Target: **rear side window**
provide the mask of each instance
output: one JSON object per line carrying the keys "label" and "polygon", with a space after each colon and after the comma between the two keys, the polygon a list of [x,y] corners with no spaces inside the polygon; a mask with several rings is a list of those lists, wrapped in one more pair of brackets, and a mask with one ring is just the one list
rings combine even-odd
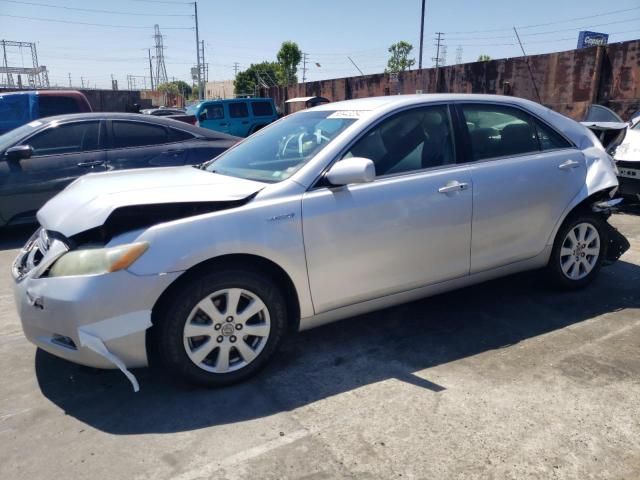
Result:
{"label": "rear side window", "polygon": [[229,112],[231,118],[239,118],[248,116],[248,110],[246,102],[237,102],[235,103],[229,103]]}
{"label": "rear side window", "polygon": [[167,129],[162,126],[155,125],[139,122],[133,122],[113,121],[113,136],[114,134],[113,145],[114,148],[122,148],[154,145],[163,144],[168,142],[168,136]]}
{"label": "rear side window", "polygon": [[270,102],[262,101],[252,102],[252,110],[254,116],[273,116],[273,111],[272,106]]}
{"label": "rear side window", "polygon": [[169,142],[178,142],[192,139],[194,137],[192,134],[185,132],[181,130],[170,128],[169,131]]}
{"label": "rear side window", "polygon": [[74,98],[59,96],[50,96],[38,95],[39,115],[41,117],[45,117],[64,114],[81,112],[79,106]]}
{"label": "rear side window", "polygon": [[535,123],[531,116],[518,109],[494,105],[481,105],[472,104],[461,106],[470,137],[474,160],[479,160],[496,157],[524,154],[538,152],[540,148],[538,141]]}
{"label": "rear side window", "polygon": [[542,149],[543,151],[548,150],[567,148],[572,148],[572,146],[566,139],[546,125],[545,125],[538,121],[535,121],[537,135]]}
{"label": "rear side window", "polygon": [[99,148],[99,128],[101,124],[97,121],[65,124],[50,128],[34,136],[26,142],[33,148],[34,156],[65,154],[95,150]]}

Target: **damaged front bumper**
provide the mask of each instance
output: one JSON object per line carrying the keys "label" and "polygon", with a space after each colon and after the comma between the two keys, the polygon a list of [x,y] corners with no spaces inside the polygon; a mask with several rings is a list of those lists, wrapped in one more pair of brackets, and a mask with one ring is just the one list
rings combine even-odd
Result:
{"label": "damaged front bumper", "polygon": [[148,362],[145,341],[146,331],[151,325],[151,309],[163,291],[178,277],[180,273],[139,276],[124,270],[109,274],[50,278],[45,276],[36,279],[32,273],[14,281],[14,295],[25,336],[33,343],[49,353],[79,364],[97,368],[119,368],[129,379],[137,391],[137,383],[134,376],[126,369],[147,366]]}

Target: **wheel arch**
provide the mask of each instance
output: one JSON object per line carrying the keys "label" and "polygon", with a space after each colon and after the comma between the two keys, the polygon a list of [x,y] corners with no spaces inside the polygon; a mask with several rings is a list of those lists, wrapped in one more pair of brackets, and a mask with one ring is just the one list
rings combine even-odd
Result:
{"label": "wheel arch", "polygon": [[[553,244],[560,228],[569,217],[577,212],[584,211],[592,211],[591,207],[594,203],[611,198],[614,191],[617,187],[609,187],[593,193],[580,200],[575,199],[575,203],[569,206],[565,211],[554,227],[554,228],[547,242],[548,246]],[[604,214],[606,219],[606,214]]]}
{"label": "wheel arch", "polygon": [[172,294],[179,288],[199,275],[217,269],[233,267],[255,271],[257,270],[269,276],[282,288],[286,303],[289,322],[289,328],[297,330],[299,326],[300,312],[300,305],[297,290],[291,278],[281,266],[264,257],[252,254],[225,254],[204,261],[189,268],[164,290],[155,303],[152,309],[152,321],[155,312],[162,308],[170,299]]}

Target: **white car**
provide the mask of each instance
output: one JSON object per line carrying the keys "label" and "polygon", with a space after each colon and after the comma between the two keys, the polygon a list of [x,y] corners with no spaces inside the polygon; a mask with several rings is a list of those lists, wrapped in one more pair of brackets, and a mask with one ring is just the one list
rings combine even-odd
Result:
{"label": "white car", "polygon": [[199,168],[179,167],[89,174],[77,180],[38,211],[41,229],[28,241],[13,265],[16,302],[26,338],[50,353],[84,365],[122,369],[137,390],[137,381],[128,369],[157,362],[178,377],[205,385],[224,385],[246,379],[267,363],[288,330],[303,330],[348,317],[525,270],[545,268],[553,282],[565,288],[585,287],[603,266],[616,260],[630,245],[608,222],[618,185],[613,161],[591,130],[534,102],[511,97],[448,94],[380,97],[326,104],[288,116],[266,127]]}

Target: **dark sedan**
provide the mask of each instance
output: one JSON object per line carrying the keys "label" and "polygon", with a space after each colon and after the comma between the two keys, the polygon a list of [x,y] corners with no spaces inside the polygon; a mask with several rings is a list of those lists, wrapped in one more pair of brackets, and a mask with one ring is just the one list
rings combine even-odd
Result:
{"label": "dark sedan", "polygon": [[56,116],[34,121],[0,136],[0,226],[33,222],[36,212],[45,202],[67,186],[74,179],[86,173],[125,169],[198,164],[215,157],[237,142],[239,138],[162,117],[147,115],[116,113],[87,113]]}

